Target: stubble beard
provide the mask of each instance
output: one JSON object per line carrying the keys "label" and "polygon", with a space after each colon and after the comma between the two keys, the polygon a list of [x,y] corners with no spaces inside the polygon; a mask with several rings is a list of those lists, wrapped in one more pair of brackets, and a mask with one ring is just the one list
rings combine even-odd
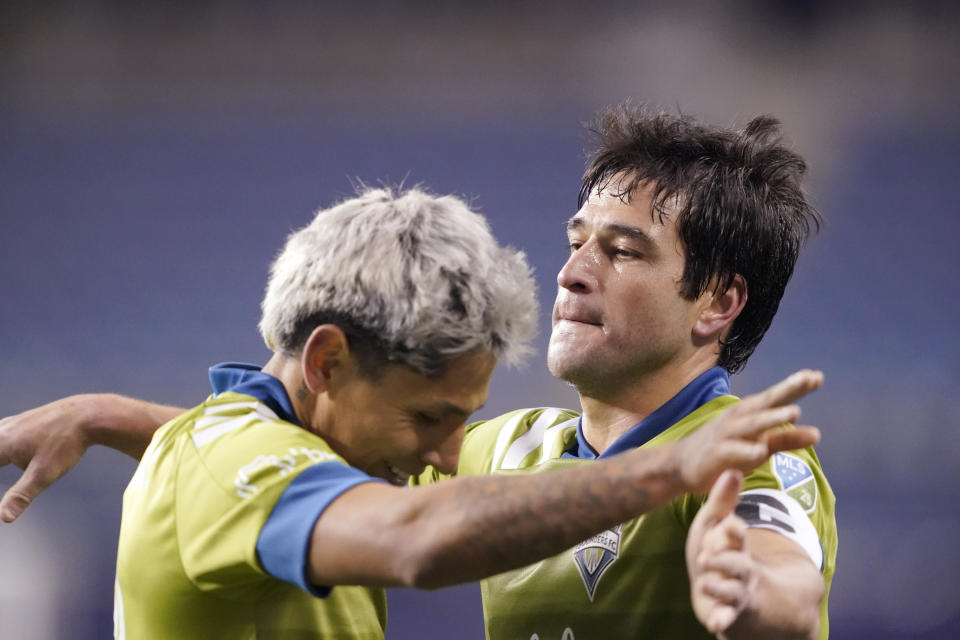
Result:
{"label": "stubble beard", "polygon": [[547,364],[549,370],[554,377],[571,385],[581,396],[594,397],[605,395],[604,391],[610,389],[620,377],[618,371],[620,367],[615,366],[597,349],[591,349],[583,345],[574,352],[568,352],[569,346],[555,347],[551,346],[548,350]]}
{"label": "stubble beard", "polygon": [[638,348],[608,344],[592,348],[582,345],[577,350],[569,350],[569,345],[554,347],[552,343],[548,349],[547,360],[548,369],[554,377],[571,385],[581,396],[600,400],[617,396],[619,390],[631,387],[639,381],[646,378],[669,363],[672,354],[665,350],[646,351],[643,357],[630,358],[625,354],[631,351],[635,354],[644,350]]}

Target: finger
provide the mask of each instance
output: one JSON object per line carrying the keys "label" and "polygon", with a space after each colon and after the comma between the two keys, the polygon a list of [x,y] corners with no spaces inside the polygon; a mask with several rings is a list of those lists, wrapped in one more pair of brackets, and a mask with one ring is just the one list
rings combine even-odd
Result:
{"label": "finger", "polygon": [[705,625],[710,633],[715,634],[722,633],[730,627],[736,619],[739,612],[738,608],[728,605],[717,605],[711,611]]}
{"label": "finger", "polygon": [[729,436],[754,439],[760,437],[766,430],[791,423],[798,419],[801,412],[799,406],[792,404],[786,406],[764,409],[754,409],[747,413],[739,415],[731,424]]}
{"label": "finger", "polygon": [[704,504],[697,515],[697,519],[703,520],[709,527],[720,521],[733,512],[738,501],[738,497],[742,484],[742,473],[733,469],[728,469],[722,473],[714,483]]}
{"label": "finger", "polygon": [[6,431],[4,427],[10,418],[5,418],[0,421],[0,467],[2,467],[12,463],[12,460],[8,451],[9,445],[7,444],[5,435]]}
{"label": "finger", "polygon": [[733,606],[739,609],[745,598],[746,591],[744,582],[734,579],[723,577],[719,574],[708,573],[703,575],[698,578],[698,585],[699,591],[722,604]]}
{"label": "finger", "polygon": [[730,513],[719,522],[710,528],[705,535],[701,546],[702,550],[698,560],[701,560],[707,556],[731,550],[741,550],[745,548],[747,527],[745,522],[734,513]]}
{"label": "finger", "polygon": [[770,455],[779,451],[787,451],[797,449],[801,449],[812,446],[819,442],[821,437],[820,431],[815,427],[800,427],[785,429],[774,429],[765,435],[766,444]]}
{"label": "finger", "polygon": [[703,554],[699,559],[699,570],[704,573],[713,573],[722,575],[729,578],[746,582],[750,579],[753,571],[753,561],[749,554],[742,550],[728,550],[710,554]]}
{"label": "finger", "polygon": [[728,551],[738,551],[746,548],[746,526],[742,519],[734,514],[730,514],[719,523],[711,527],[704,536],[698,561],[702,562],[708,556]]}
{"label": "finger", "polygon": [[30,464],[18,480],[4,495],[0,503],[0,521],[11,523],[22,514],[35,498],[49,483],[45,484],[35,471],[36,465]]}
{"label": "finger", "polygon": [[740,403],[744,409],[751,409],[759,407],[774,407],[792,403],[821,386],[823,382],[823,372],[806,369],[798,371],[776,384],[759,393],[748,396]]}
{"label": "finger", "polygon": [[712,527],[733,512],[737,504],[743,476],[738,470],[728,469],[718,477],[711,488],[704,505],[699,509],[689,529],[686,545],[686,555],[688,563],[692,563],[703,548],[703,541],[705,536],[710,533]]}
{"label": "finger", "polygon": [[716,445],[714,456],[718,466],[734,469],[747,473],[759,466],[769,458],[769,452],[765,442],[749,442],[737,440],[726,440]]}

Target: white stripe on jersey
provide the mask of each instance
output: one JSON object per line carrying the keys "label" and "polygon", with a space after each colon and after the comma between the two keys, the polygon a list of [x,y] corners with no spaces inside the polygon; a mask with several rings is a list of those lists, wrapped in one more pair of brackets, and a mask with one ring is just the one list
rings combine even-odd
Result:
{"label": "white stripe on jersey", "polygon": [[[253,409],[258,413],[265,415],[273,419],[279,419],[275,412],[266,405],[256,400],[251,402],[238,402],[212,405],[208,406],[204,409],[204,416],[214,416],[240,409]],[[201,422],[205,419],[200,417],[197,421],[198,427]]]}
{"label": "white stripe on jersey", "polygon": [[115,577],[115,588],[114,611],[113,615],[114,621],[114,636],[115,640],[126,640],[125,624],[122,595],[120,590],[119,579]]}
{"label": "white stripe on jersey", "polygon": [[247,415],[231,418],[219,418],[219,422],[206,426],[203,430],[195,431],[191,436],[196,447],[199,448],[215,440],[225,434],[242,428],[247,425],[260,420],[260,416],[255,415]]}
{"label": "white stripe on jersey", "polygon": [[[549,426],[553,424],[561,414],[562,410],[554,408],[546,408],[531,426],[529,430],[512,442],[504,455],[499,468],[503,470],[517,469],[524,458],[541,446],[545,446],[545,438]],[[511,435],[515,426],[508,423],[501,432],[501,436],[506,432]],[[550,429],[551,434],[555,433],[555,429]],[[564,426],[571,421],[564,421]]]}
{"label": "white stripe on jersey", "polygon": [[[225,434],[239,429],[253,422],[263,420],[278,420],[276,413],[263,403],[257,402],[240,402],[206,407],[204,411],[205,415],[197,419],[191,436],[196,447],[199,448],[215,440]],[[221,415],[237,409],[253,409],[253,413],[247,413],[234,417]]]}
{"label": "white stripe on jersey", "polygon": [[779,490],[760,488],[742,492],[737,507],[737,514],[744,519],[748,527],[774,531],[797,543],[807,554],[818,569],[823,570],[824,553],[816,529],[798,502],[787,494]]}
{"label": "white stripe on jersey", "polygon": [[568,427],[576,425],[578,418],[573,418],[548,428],[545,432],[543,440],[543,447],[539,458],[536,464],[541,464],[554,457],[553,450],[554,446],[558,444],[562,444],[564,430]]}
{"label": "white stripe on jersey", "polygon": [[497,470],[504,454],[511,441],[514,431],[521,420],[526,416],[528,412],[521,412],[509,419],[501,428],[497,438],[491,463],[490,472]]}

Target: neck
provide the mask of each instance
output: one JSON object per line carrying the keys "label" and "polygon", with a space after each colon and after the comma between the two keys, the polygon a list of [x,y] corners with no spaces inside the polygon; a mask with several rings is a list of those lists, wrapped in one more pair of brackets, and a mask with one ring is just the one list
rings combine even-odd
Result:
{"label": "neck", "polygon": [[284,387],[293,407],[298,420],[303,427],[315,433],[317,429],[313,426],[316,401],[316,395],[310,393],[306,386],[299,359],[278,353],[274,353],[270,360],[263,366],[262,371],[278,379]]}
{"label": "neck", "polygon": [[717,363],[714,357],[710,359],[694,358],[676,363],[669,363],[665,366],[636,375],[618,386],[605,388],[603,393],[580,393],[583,435],[592,448],[600,455],[615,441],[632,427],[654,412],[696,378]]}

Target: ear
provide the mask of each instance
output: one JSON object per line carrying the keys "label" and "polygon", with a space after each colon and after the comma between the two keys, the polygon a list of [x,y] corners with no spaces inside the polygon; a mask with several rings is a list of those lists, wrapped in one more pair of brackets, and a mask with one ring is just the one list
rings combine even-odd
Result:
{"label": "ear", "polygon": [[338,326],[330,324],[323,324],[315,328],[306,341],[301,356],[301,363],[304,382],[309,390],[314,393],[321,393],[329,390],[334,376],[352,364],[347,337]]}
{"label": "ear", "polygon": [[720,294],[707,293],[704,297],[704,304],[701,308],[693,328],[693,335],[701,341],[711,341],[723,338],[743,309],[747,300],[748,294],[746,281],[741,275],[736,274],[726,291]]}

